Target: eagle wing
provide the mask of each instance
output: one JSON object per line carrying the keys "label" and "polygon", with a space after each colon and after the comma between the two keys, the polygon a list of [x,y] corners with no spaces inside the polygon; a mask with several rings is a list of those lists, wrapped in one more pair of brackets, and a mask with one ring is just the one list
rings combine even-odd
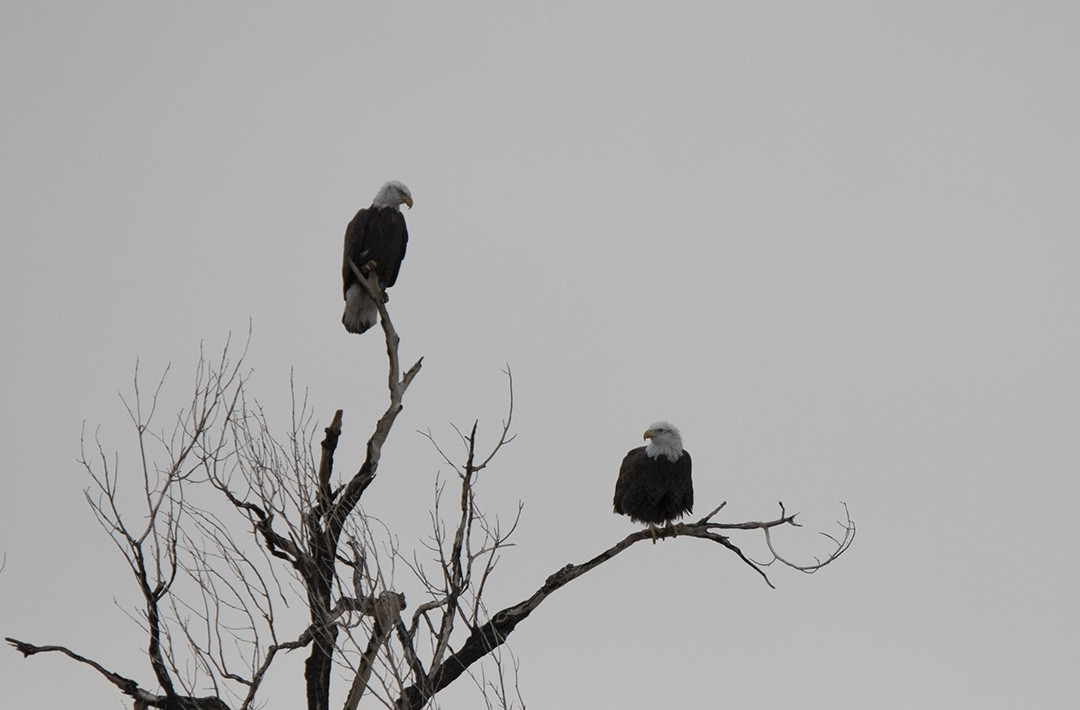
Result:
{"label": "eagle wing", "polygon": [[639,447],[628,452],[621,463],[619,475],[617,480],[613,502],[614,513],[632,515],[639,509],[643,486],[641,465],[645,452],[645,447]]}
{"label": "eagle wing", "polygon": [[343,292],[347,292],[350,286],[357,281],[349,265],[350,258],[357,267],[362,267],[367,260],[364,246],[366,239],[368,209],[364,208],[359,210],[347,227],[344,240],[343,265]]}
{"label": "eagle wing", "polygon": [[386,242],[387,260],[387,269],[383,275],[386,288],[393,286],[398,276],[406,251],[408,239],[408,233],[404,215],[398,210],[392,210],[391,219],[392,225]]}
{"label": "eagle wing", "polygon": [[691,458],[689,452],[684,450],[682,455],[675,464],[673,492],[679,497],[678,504],[682,511],[688,514],[692,512],[694,501]]}

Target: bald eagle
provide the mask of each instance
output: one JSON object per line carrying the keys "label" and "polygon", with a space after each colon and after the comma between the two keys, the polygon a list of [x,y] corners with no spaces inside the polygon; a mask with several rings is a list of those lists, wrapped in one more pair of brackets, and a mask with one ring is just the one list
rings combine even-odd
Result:
{"label": "bald eagle", "polygon": [[376,324],[378,312],[375,302],[361,287],[349,265],[350,258],[361,270],[372,261],[381,286],[384,290],[395,284],[406,249],[408,235],[405,221],[400,209],[402,202],[412,208],[413,200],[409,189],[400,181],[389,181],[379,190],[369,208],[359,210],[347,227],[344,240],[343,285],[345,308],[342,321],[347,331],[361,334]]}
{"label": "bald eagle", "polygon": [[653,424],[645,431],[643,437],[649,443],[628,452],[622,461],[614,495],[614,512],[628,516],[634,521],[648,524],[655,537],[656,526],[669,524],[693,510],[693,491],[691,475],[691,456],[683,448],[680,431],[669,423],[661,421]]}

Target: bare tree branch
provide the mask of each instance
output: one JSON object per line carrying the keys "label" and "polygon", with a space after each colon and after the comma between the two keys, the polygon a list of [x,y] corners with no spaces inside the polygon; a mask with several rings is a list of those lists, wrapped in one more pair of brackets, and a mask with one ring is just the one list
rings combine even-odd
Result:
{"label": "bare tree branch", "polygon": [[366,276],[350,259],[349,264],[361,285],[369,294],[377,305],[385,338],[389,365],[388,372],[388,386],[390,394],[390,404],[376,425],[375,431],[367,442],[365,461],[347,485],[327,515],[330,534],[339,533],[345,519],[353,509],[366,488],[374,480],[381,457],[381,450],[397,416],[402,408],[402,399],[406,390],[422,366],[422,357],[399,379],[400,367],[398,352],[400,340],[385,308],[385,294],[374,275]]}
{"label": "bare tree branch", "polygon": [[[409,686],[399,698],[396,707],[401,710],[422,708],[429,698],[454,681],[474,663],[505,643],[510,633],[554,592],[639,542],[646,540],[654,540],[652,531],[646,529],[630,535],[586,562],[579,564],[568,564],[548,577],[542,586],[529,598],[496,613],[489,622],[475,628],[459,649],[430,671],[427,684]],[[697,523],[672,525],[661,530],[660,537],[696,537],[714,541],[733,551],[747,564],[756,570],[772,586],[762,570],[716,530],[767,530],[782,525],[795,525],[795,515],[786,515],[782,507],[780,517],[771,521],[723,524],[707,522],[723,505]],[[827,559],[817,564],[816,568],[822,567],[834,560],[850,547],[855,535],[855,526],[849,515],[843,524],[844,535]]]}
{"label": "bare tree branch", "polygon": [[349,692],[344,708],[346,710],[356,710],[362,696],[367,689],[373,667],[377,655],[400,620],[400,614],[405,605],[404,595],[392,592],[383,592],[373,603],[372,614],[375,618],[374,628]]}
{"label": "bare tree branch", "polygon": [[10,637],[5,639],[26,657],[45,652],[59,652],[78,662],[93,668],[124,693],[135,700],[136,707],[151,708],[177,708],[177,710],[229,710],[228,706],[217,697],[205,697],[199,698],[161,695],[150,693],[140,688],[135,681],[110,671],[99,664],[62,646],[36,646]]}

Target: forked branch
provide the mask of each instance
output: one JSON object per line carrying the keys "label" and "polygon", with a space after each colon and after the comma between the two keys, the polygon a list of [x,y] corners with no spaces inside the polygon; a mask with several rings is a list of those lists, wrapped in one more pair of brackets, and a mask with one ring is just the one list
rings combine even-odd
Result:
{"label": "forked branch", "polygon": [[385,293],[374,274],[366,274],[350,259],[348,263],[362,287],[372,298],[376,304],[380,315],[380,322],[384,333],[388,360],[388,388],[390,396],[389,406],[377,423],[375,430],[367,442],[365,462],[347,484],[329,514],[331,533],[339,533],[345,519],[355,506],[363,492],[374,479],[381,456],[381,451],[396,418],[402,408],[402,400],[406,390],[421,368],[423,358],[418,359],[401,377],[398,351],[400,340],[385,306]]}

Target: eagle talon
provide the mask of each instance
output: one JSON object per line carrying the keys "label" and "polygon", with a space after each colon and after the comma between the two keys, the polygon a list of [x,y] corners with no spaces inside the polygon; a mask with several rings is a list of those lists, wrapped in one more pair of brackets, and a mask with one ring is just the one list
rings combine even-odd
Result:
{"label": "eagle talon", "polygon": [[676,526],[674,522],[669,521],[666,525],[660,526],[653,524],[649,525],[650,532],[653,544],[655,544],[657,540],[676,536]]}

